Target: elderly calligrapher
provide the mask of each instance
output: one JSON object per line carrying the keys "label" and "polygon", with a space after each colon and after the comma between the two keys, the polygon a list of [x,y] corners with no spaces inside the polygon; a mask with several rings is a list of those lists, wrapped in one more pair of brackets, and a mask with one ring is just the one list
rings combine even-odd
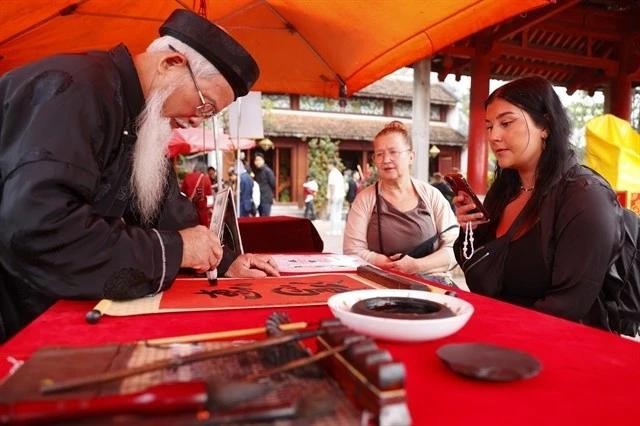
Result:
{"label": "elderly calligrapher", "polygon": [[176,10],[160,27],[160,37],[151,42],[146,51],[133,57],[122,43],[109,51],[56,55],[12,70],[0,78],[0,203],[0,341],[8,338],[59,298],[136,298],[169,288],[181,267],[207,272],[217,267],[219,273],[235,276],[278,275],[271,258],[258,255],[239,255],[223,248],[217,237],[205,227],[199,226],[192,204],[180,194],[174,174],[165,155],[171,128],[196,126],[248,92],[259,76],[259,68],[250,54],[221,28],[188,10]]}

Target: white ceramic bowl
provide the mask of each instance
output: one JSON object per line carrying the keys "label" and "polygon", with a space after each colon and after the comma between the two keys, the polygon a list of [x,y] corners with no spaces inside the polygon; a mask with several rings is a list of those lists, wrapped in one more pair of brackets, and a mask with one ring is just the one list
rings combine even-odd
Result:
{"label": "white ceramic bowl", "polygon": [[[381,339],[401,341],[424,341],[442,338],[450,335],[460,330],[467,322],[474,311],[473,306],[468,302],[458,298],[437,293],[415,290],[387,289],[369,289],[345,292],[337,294],[329,298],[328,305],[334,315],[341,320],[343,324],[357,332]],[[351,311],[351,306],[361,300],[376,297],[408,297],[433,301],[446,305],[455,313],[453,317],[433,319],[401,319],[377,317],[355,313]]]}

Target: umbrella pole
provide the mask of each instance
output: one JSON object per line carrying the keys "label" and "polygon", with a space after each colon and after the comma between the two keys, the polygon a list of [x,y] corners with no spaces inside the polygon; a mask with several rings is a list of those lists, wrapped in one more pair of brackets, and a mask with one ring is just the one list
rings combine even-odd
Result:
{"label": "umbrella pole", "polygon": [[[237,146],[237,150],[236,157],[237,159],[236,170],[238,173],[236,189],[236,201],[237,217],[240,217],[240,181],[239,168],[241,151],[240,142],[240,126],[242,106],[242,98],[238,98],[236,102],[238,103],[238,121],[236,134]],[[249,174],[248,170],[245,171]]]}
{"label": "umbrella pole", "polygon": [[[215,115],[211,119],[213,136],[214,148],[215,161],[216,169],[217,189],[218,191],[222,190],[222,175],[223,171],[220,168],[220,163],[217,143],[216,132],[216,126]],[[204,135],[204,127],[203,130],[203,145],[205,140]]]}

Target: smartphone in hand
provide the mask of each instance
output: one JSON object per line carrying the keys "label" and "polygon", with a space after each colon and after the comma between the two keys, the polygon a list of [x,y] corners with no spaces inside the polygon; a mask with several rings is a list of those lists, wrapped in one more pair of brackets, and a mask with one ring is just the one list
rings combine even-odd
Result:
{"label": "smartphone in hand", "polygon": [[449,184],[456,195],[457,196],[459,192],[463,192],[469,195],[475,205],[476,209],[470,213],[479,212],[483,214],[486,220],[489,220],[490,215],[477,196],[473,191],[466,180],[461,174],[457,173],[452,173],[444,176],[444,180]]}

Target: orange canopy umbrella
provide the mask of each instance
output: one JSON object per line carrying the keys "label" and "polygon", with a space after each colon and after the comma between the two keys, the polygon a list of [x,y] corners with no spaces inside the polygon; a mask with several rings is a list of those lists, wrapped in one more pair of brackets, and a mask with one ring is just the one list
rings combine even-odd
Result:
{"label": "orange canopy umbrella", "polygon": [[196,11],[204,12],[210,20],[222,26],[254,55],[261,69],[261,75],[254,89],[270,92],[296,93],[334,97],[351,94],[394,70],[423,58],[461,38],[527,10],[554,2],[554,0],[347,0],[302,1],[298,0],[230,0],[220,1],[156,0],[150,1],[118,0],[3,0],[0,10],[0,73],[50,54],[109,48],[122,41],[135,53],[142,51],[157,34],[158,25],[177,7],[194,7]]}

